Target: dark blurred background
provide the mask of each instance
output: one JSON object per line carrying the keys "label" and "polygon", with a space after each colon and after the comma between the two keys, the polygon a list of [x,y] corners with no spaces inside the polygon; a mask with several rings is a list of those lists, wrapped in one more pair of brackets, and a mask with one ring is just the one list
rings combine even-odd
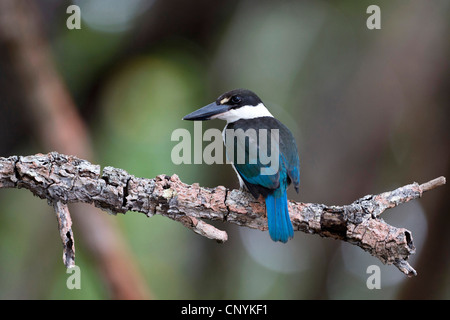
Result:
{"label": "dark blurred background", "polygon": [[[210,102],[225,91],[241,87],[251,89],[259,95],[274,115],[289,127],[296,137],[302,166],[300,194],[290,193],[291,200],[340,205],[350,203],[364,195],[387,191],[415,181],[422,183],[442,175],[450,177],[449,147],[450,55],[450,2],[446,0],[376,1],[289,1],[73,0],[0,0],[0,156],[25,155],[55,151],[77,155],[99,165],[119,167],[136,176],[150,178],[160,174],[178,174],[183,182],[209,187],[220,185],[235,189],[239,184],[229,165],[174,165],[171,161],[171,133],[178,128],[193,129],[193,123],[180,121],[184,115]],[[87,205],[71,206],[78,264],[81,269],[81,290],[68,290],[57,225],[52,208],[26,190],[0,190],[0,299],[105,299],[116,298],[203,299],[450,299],[450,213],[448,209],[448,186],[427,193],[423,198],[383,213],[383,218],[391,224],[411,230],[417,250],[409,263],[419,272],[416,278],[407,278],[392,265],[386,265],[354,245],[297,232],[287,245],[272,242],[267,233],[221,223],[213,224],[229,233],[229,241],[222,245],[201,237],[173,221],[158,215],[149,219],[138,213],[111,216]],[[366,8],[373,3],[381,7],[381,30],[368,30]],[[67,6],[74,4],[81,8],[81,30],[66,28]],[[381,267],[381,290],[369,290],[366,285],[368,265]],[[224,123],[217,120],[203,124],[203,129],[214,127],[222,130]]]}

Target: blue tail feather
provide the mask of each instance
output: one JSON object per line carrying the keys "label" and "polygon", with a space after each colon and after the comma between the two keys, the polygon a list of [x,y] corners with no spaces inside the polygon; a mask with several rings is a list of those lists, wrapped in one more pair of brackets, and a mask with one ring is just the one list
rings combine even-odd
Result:
{"label": "blue tail feather", "polygon": [[293,237],[294,233],[291,221],[289,215],[288,207],[287,196],[286,190],[277,189],[274,193],[267,196],[265,200],[266,204],[266,208],[268,221],[269,233],[273,241],[280,241],[286,243],[288,239]]}

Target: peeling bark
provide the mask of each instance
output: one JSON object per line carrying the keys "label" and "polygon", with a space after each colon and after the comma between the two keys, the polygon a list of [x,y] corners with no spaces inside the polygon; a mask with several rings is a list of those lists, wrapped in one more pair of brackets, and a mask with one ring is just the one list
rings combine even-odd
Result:
{"label": "peeling bark", "polygon": [[[7,158],[0,158],[0,188],[26,188],[34,194],[54,205],[57,212],[68,203],[82,202],[91,204],[113,214],[130,211],[141,212],[150,217],[159,214],[179,222],[196,233],[219,242],[226,242],[228,237],[226,233],[201,220],[218,220],[261,230],[267,230],[264,199],[255,200],[249,193],[238,190],[229,190],[222,186],[214,188],[203,188],[196,184],[188,185],[181,182],[177,175],[160,175],[153,179],[138,178],[121,169],[106,166],[101,173],[100,166],[75,157],[52,152],[48,154],[39,154],[28,156],[14,156]],[[345,241],[358,246],[378,258],[385,264],[392,264],[409,277],[418,274],[407,262],[410,255],[416,252],[412,235],[409,230],[392,226],[379,217],[381,213],[388,209],[422,196],[423,192],[445,184],[445,177],[440,177],[420,185],[413,183],[394,190],[376,195],[367,195],[349,205],[337,206],[289,201],[290,216],[295,230]],[[68,237],[66,231],[61,231],[64,245],[73,244],[73,236],[70,232]],[[74,251],[65,251],[65,257],[74,256]]]}

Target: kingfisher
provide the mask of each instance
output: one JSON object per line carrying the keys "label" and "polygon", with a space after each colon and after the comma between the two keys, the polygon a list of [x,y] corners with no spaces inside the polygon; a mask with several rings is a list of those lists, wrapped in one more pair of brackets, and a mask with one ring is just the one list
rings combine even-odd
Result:
{"label": "kingfisher", "polygon": [[[185,116],[182,120],[202,121],[216,119],[228,121],[222,133],[226,151],[226,156],[230,160],[239,180],[241,189],[247,189],[257,200],[261,195],[265,200],[269,233],[272,240],[286,243],[294,234],[292,223],[289,216],[287,194],[288,187],[292,183],[298,194],[300,179],[300,166],[296,142],[290,130],[272,115],[257,95],[252,91],[245,89],[235,89],[221,95],[213,102]],[[232,135],[230,139],[228,132],[236,132],[241,130],[247,134],[241,135]],[[270,158],[278,161],[267,162],[267,155],[263,158],[264,152],[268,153],[270,148]],[[275,163],[275,170],[270,170]]]}

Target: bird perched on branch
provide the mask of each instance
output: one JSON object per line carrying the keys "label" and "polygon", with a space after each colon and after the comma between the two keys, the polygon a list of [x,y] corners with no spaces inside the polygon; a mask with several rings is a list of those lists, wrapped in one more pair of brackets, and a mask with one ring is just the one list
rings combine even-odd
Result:
{"label": "bird perched on branch", "polygon": [[245,188],[257,199],[261,194],[265,199],[269,233],[273,241],[279,241],[286,243],[292,237],[294,233],[288,210],[287,191],[288,186],[292,183],[298,193],[300,178],[300,168],[297,148],[294,137],[287,127],[274,118],[257,95],[250,90],[236,89],[223,94],[214,102],[185,116],[182,120],[201,120],[219,119],[227,121],[223,133],[223,137],[226,148],[226,154],[237,174],[241,188]]}

